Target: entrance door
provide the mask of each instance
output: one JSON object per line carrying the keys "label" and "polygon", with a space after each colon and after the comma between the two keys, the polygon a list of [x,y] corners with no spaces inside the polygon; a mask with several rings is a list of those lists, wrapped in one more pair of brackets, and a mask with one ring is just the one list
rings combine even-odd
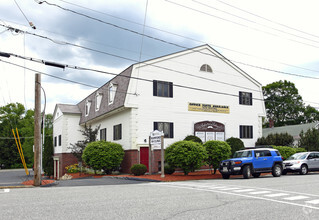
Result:
{"label": "entrance door", "polygon": [[140,164],[144,164],[147,168],[147,171],[149,171],[149,147],[140,147]]}

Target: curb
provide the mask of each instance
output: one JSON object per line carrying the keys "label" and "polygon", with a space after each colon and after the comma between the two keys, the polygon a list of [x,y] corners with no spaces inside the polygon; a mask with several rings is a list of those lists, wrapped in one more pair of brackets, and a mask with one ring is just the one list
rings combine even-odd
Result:
{"label": "curb", "polygon": [[0,186],[0,189],[6,189],[21,188],[34,188],[34,186],[32,185],[19,185],[15,186]]}
{"label": "curb", "polygon": [[102,178],[109,178],[120,179],[131,180],[140,181],[155,182],[163,182],[163,181],[151,179],[143,178],[132,177],[128,177],[112,176],[105,176]]}

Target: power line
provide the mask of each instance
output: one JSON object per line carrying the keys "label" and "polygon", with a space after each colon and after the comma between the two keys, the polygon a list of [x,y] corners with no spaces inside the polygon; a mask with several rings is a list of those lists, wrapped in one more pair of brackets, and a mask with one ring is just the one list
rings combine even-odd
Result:
{"label": "power line", "polygon": [[300,38],[306,40],[311,41],[317,43],[319,43],[319,41],[314,40],[301,36],[291,33],[284,31],[280,29],[271,27],[267,25],[261,24],[255,21],[239,16],[228,12],[217,8],[212,6],[208,4],[206,4],[196,0],[191,0],[194,2],[198,4],[202,5],[211,9],[213,9],[221,12],[235,17],[241,19],[250,23],[256,24],[276,31],[281,32],[285,34]]}
{"label": "power line", "polygon": [[[176,5],[187,9],[193,11],[206,15],[231,23],[250,29],[260,32],[265,33],[269,35],[272,35],[276,37],[283,38],[283,37],[280,36],[276,34],[265,31],[262,30],[257,28],[251,27],[247,25],[234,21],[224,18],[214,15],[211,14],[194,8],[186,6],[185,5],[170,1],[171,0],[164,0],[168,2]],[[284,38],[285,39],[291,41],[305,45],[316,48],[319,48],[319,46],[314,45],[307,43],[306,43],[292,39],[288,38]]]}
{"label": "power line", "polygon": [[17,0],[14,0],[15,4],[16,4],[20,11],[23,15],[25,19],[26,19],[30,26],[31,27],[34,29],[36,29],[36,28],[33,23],[29,21],[25,14],[20,7],[16,1]]}

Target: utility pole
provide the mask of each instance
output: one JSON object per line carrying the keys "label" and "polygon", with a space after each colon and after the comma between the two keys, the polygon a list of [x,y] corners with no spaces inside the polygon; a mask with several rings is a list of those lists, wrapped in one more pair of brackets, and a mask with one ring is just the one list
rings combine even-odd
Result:
{"label": "utility pole", "polygon": [[40,186],[41,184],[41,177],[40,158],[41,136],[41,124],[40,126],[41,120],[41,75],[37,73],[35,76],[35,101],[34,122],[34,186]]}

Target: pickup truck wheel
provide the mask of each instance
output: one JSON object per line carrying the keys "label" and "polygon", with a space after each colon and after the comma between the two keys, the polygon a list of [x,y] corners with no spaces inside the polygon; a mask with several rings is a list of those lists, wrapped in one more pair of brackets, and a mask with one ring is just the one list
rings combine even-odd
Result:
{"label": "pickup truck wheel", "polygon": [[308,173],[308,167],[306,165],[302,165],[300,171],[299,170],[300,175],[304,175]]}
{"label": "pickup truck wheel", "polygon": [[229,179],[230,177],[230,175],[228,174],[222,174],[222,178],[225,179]]}
{"label": "pickup truck wheel", "polygon": [[248,165],[244,167],[243,170],[243,176],[245,179],[249,179],[251,175],[251,170],[249,165]]}
{"label": "pickup truck wheel", "polygon": [[256,178],[260,177],[261,174],[259,173],[255,173],[251,175]]}
{"label": "pickup truck wheel", "polygon": [[280,177],[282,173],[282,167],[278,164],[276,164],[272,169],[272,175],[275,177]]}

